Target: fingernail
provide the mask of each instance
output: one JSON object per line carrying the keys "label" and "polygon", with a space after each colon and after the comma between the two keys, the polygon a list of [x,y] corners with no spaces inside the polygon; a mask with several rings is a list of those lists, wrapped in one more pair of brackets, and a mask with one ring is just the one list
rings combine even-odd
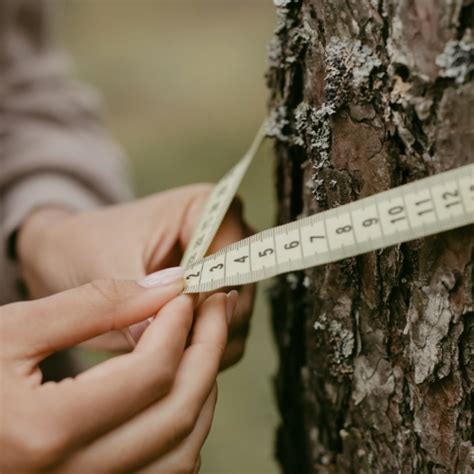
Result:
{"label": "fingernail", "polygon": [[234,314],[238,297],[238,293],[236,290],[232,290],[227,294],[226,311],[226,316],[229,324]]}
{"label": "fingernail", "polygon": [[136,345],[136,341],[133,336],[129,328],[124,328],[126,329],[122,329],[121,332],[127,341],[131,346],[133,349]]}
{"label": "fingernail", "polygon": [[168,285],[183,279],[184,277],[184,271],[182,267],[172,267],[151,274],[147,276],[143,279],[137,282],[139,285],[145,288],[154,288]]}
{"label": "fingernail", "polygon": [[135,344],[136,344],[150,324],[152,318],[148,318],[150,319],[134,324],[128,328],[130,334],[133,339]]}

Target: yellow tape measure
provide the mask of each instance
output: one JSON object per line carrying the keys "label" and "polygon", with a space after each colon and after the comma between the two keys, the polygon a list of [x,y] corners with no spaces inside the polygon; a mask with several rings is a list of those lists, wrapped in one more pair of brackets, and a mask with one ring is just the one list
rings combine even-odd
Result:
{"label": "yellow tape measure", "polygon": [[208,199],[190,243],[181,262],[185,270],[185,293],[207,292],[222,287],[239,285],[259,281],[279,274],[324,264],[474,223],[474,164],[468,165],[370,196],[348,204],[293,222],[269,229],[232,244],[209,256],[204,257],[228,209],[247,170],[265,137],[266,124],[264,122],[246,155],[217,184]]}

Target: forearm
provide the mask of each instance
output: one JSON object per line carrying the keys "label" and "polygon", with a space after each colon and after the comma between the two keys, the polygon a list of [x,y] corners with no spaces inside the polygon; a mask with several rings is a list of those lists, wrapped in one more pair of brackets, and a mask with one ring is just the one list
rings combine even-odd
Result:
{"label": "forearm", "polygon": [[[106,133],[99,116],[99,98],[94,92],[72,80],[70,64],[65,56],[55,48],[50,37],[47,10],[55,4],[40,0],[5,0],[0,3],[0,116],[0,199],[2,207],[0,214],[1,235],[0,264],[4,280],[15,272],[4,268],[14,246],[7,247],[27,217],[38,208],[56,206],[71,210],[83,210],[126,199],[131,195],[122,152]],[[12,294],[13,282],[3,281],[0,302],[18,298],[18,293]]]}

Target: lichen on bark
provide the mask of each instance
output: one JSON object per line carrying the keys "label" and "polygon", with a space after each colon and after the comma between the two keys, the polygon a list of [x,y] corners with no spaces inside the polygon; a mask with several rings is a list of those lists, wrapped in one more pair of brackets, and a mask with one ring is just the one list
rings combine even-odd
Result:
{"label": "lichen on bark", "polygon": [[[274,330],[281,360],[275,386],[282,419],[276,450],[285,472],[404,472],[468,472],[472,458],[471,399],[474,369],[474,316],[472,293],[473,228],[464,228],[279,278],[272,293]],[[473,36],[474,2],[458,0],[280,0],[275,2],[279,22],[269,49],[270,64],[268,82],[271,92],[269,133],[276,139],[279,222],[283,223],[470,162],[474,146],[472,113],[474,109]]]}

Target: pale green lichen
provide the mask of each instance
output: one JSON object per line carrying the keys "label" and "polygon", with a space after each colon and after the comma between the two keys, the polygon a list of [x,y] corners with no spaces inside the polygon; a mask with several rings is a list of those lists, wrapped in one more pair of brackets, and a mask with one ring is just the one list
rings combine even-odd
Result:
{"label": "pale green lichen", "polygon": [[460,41],[451,40],[447,43],[443,52],[436,59],[436,63],[440,70],[439,75],[441,77],[454,79],[455,83],[462,84],[468,81],[472,76],[474,72],[474,42],[464,39]]}
{"label": "pale green lichen", "polygon": [[286,7],[290,5],[294,0],[273,0],[274,5],[278,8]]}
{"label": "pale green lichen", "polygon": [[[329,118],[347,103],[350,95],[357,95],[364,89],[368,88],[372,73],[381,65],[381,61],[372,50],[358,41],[354,42],[344,39],[333,37],[329,42],[325,51],[326,60],[324,89],[325,93],[325,99],[321,106],[315,108],[304,102],[300,103],[294,112],[295,124],[297,135],[296,144],[307,143],[311,149],[317,150],[322,161],[320,167],[324,166],[328,158],[330,135]],[[304,136],[308,140],[302,141]]]}
{"label": "pale green lichen", "polygon": [[281,105],[274,108],[270,113],[267,124],[266,135],[269,137],[277,138],[276,139],[281,142],[288,142],[288,136],[285,131],[285,129],[290,123],[288,116],[288,111],[286,106]]}
{"label": "pale green lichen", "polygon": [[330,323],[329,330],[332,336],[339,341],[339,347],[340,354],[343,358],[347,358],[351,356],[353,352],[355,344],[355,341],[353,332],[342,326],[338,321],[332,320]]}
{"label": "pale green lichen", "polygon": [[370,88],[370,82],[372,74],[383,64],[375,53],[367,46],[362,44],[360,40],[354,41],[345,38],[333,37],[329,41],[325,51],[326,74],[325,77],[325,96],[326,102],[338,107],[345,103],[348,95],[355,95],[359,96],[362,92],[367,97],[367,92]]}
{"label": "pale green lichen", "polygon": [[303,101],[297,107],[294,113],[295,125],[295,129],[296,133],[294,139],[294,144],[302,146],[305,144],[312,150],[317,150],[320,160],[316,166],[320,168],[328,162],[329,158],[330,140],[331,134],[328,119],[334,112],[333,108],[324,104],[318,108],[313,107]]}
{"label": "pale green lichen", "polygon": [[267,48],[267,55],[270,67],[278,68],[281,64],[283,55],[282,46],[280,39],[275,35],[270,41]]}
{"label": "pale green lichen", "polygon": [[312,164],[314,172],[312,179],[312,192],[316,200],[322,199],[321,188],[324,183],[324,181],[316,176],[316,172],[320,169],[329,165],[331,141],[331,131],[329,117],[334,113],[334,109],[324,104],[318,108],[313,107],[303,101],[297,107],[294,113],[295,133],[292,140],[295,145],[306,146],[311,150],[316,152],[316,156],[312,158]]}
{"label": "pale green lichen", "polygon": [[[325,50],[325,69],[324,102],[317,108],[305,102],[301,102],[294,111],[294,134],[291,138],[291,142],[315,152],[311,156],[314,171],[313,178],[313,194],[318,202],[322,197],[320,190],[325,181],[317,177],[317,171],[330,166],[331,132],[331,126],[330,119],[336,112],[347,104],[351,96],[367,96],[366,92],[370,87],[371,76],[381,65],[381,61],[372,50],[358,41],[352,42],[343,38],[332,37]],[[311,36],[304,36],[304,40],[311,41]]]}

